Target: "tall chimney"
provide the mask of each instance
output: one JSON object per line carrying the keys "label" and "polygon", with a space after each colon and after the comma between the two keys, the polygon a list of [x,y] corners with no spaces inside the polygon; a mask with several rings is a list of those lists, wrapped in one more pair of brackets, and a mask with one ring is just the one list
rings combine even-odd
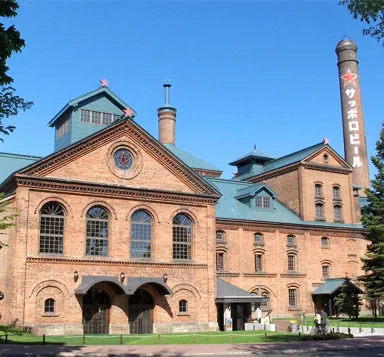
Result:
{"label": "tall chimney", "polygon": [[157,109],[158,113],[158,121],[159,139],[160,143],[165,144],[170,144],[175,145],[175,135],[176,113],[177,110],[169,105],[169,89],[172,85],[170,83],[166,83],[162,86],[165,88],[165,105]]}
{"label": "tall chimney", "polygon": [[[343,127],[344,145],[345,159],[353,168],[353,184],[366,188],[370,187],[368,160],[362,104],[360,86],[360,80],[358,70],[357,47],[353,41],[349,39],[344,39],[338,43],[335,51],[338,57],[338,66]],[[360,193],[365,196],[364,191]]]}

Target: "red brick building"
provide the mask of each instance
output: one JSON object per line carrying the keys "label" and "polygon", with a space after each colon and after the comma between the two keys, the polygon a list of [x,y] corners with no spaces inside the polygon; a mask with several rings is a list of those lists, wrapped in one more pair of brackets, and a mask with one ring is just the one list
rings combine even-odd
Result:
{"label": "red brick building", "polygon": [[135,112],[104,85],[96,90],[69,102],[49,123],[55,130],[55,153],[42,159],[8,154],[0,154],[0,162],[7,160],[17,166],[4,175],[0,190],[5,193],[18,214],[14,225],[1,240],[9,246],[0,251],[0,290],[5,296],[0,302],[1,323],[29,326],[37,333],[58,334],[131,333],[216,330],[223,327],[223,312],[231,306],[234,329],[244,329],[244,321],[258,305],[276,315],[286,316],[301,310],[313,313],[312,292],[329,278],[359,275],[366,244],[362,236],[358,190],[352,181],[353,168],[324,141],[280,158],[274,158],[256,150],[231,163],[238,171],[237,177],[229,180],[222,179],[220,170],[175,146],[176,109],[167,104],[158,109],[159,140],[153,137],[134,120]]}

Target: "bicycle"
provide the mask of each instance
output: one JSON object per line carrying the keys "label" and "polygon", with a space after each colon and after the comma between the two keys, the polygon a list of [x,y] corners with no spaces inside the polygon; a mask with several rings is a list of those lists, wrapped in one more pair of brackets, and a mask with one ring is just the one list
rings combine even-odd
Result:
{"label": "bicycle", "polygon": [[313,325],[310,331],[310,334],[314,335],[325,334],[331,333],[333,332],[332,327],[329,323],[327,323],[324,328],[322,325],[315,324],[314,327]]}

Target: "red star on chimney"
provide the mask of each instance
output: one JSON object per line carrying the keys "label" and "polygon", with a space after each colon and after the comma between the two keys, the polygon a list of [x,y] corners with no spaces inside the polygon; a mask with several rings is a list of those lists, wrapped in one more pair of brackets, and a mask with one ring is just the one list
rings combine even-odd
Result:
{"label": "red star on chimney", "polygon": [[132,118],[132,114],[133,112],[128,108],[127,107],[124,111],[124,118],[128,117]]}
{"label": "red star on chimney", "polygon": [[107,87],[109,82],[104,78],[105,79],[99,80],[101,84],[102,87]]}
{"label": "red star on chimney", "polygon": [[348,69],[346,74],[340,77],[345,80],[344,85],[344,86],[349,83],[354,83],[352,84],[356,85],[355,80],[357,78],[357,74],[351,73],[350,69]]}

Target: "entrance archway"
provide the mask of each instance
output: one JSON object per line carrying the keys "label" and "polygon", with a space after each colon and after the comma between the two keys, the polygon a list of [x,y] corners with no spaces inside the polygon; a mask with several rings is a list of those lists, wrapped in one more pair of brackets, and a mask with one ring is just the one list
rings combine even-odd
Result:
{"label": "entrance archway", "polygon": [[149,292],[144,289],[138,289],[134,294],[129,297],[129,318],[130,334],[146,334],[152,333],[154,300],[152,296]]}
{"label": "entrance archway", "polygon": [[110,308],[111,306],[109,297],[107,293],[101,288],[93,287],[84,295],[83,300],[83,324],[84,334],[109,334],[109,322]]}

